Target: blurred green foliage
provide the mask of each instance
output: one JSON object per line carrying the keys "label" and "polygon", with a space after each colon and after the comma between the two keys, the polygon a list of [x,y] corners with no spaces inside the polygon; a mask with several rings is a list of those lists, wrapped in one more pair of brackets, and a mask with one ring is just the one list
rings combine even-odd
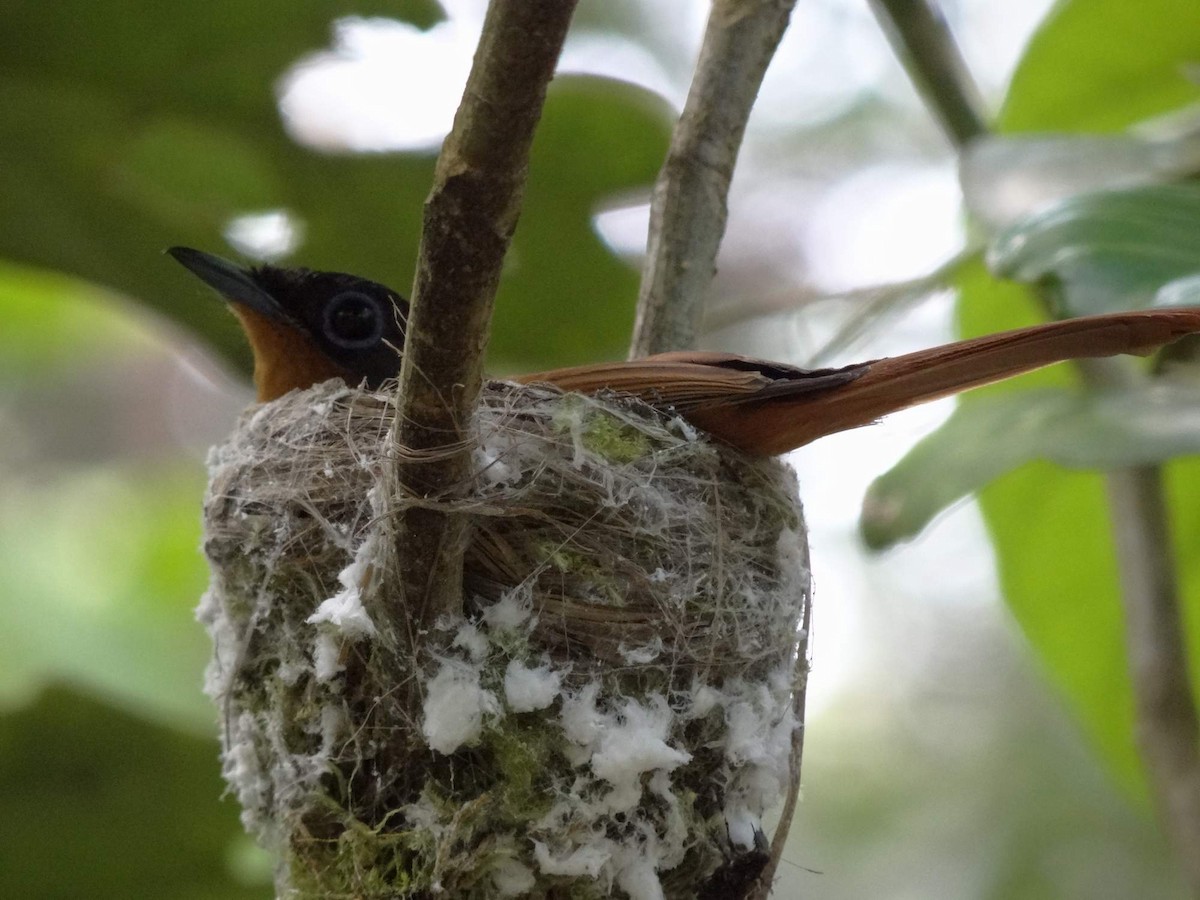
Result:
{"label": "blurred green foliage", "polygon": [[[1049,463],[1034,463],[1009,474],[981,492],[980,501],[994,543],[1005,598],[1052,679],[1064,690],[1120,780],[1141,790],[1142,776],[1135,746],[1132,707],[1108,507],[1101,475],[1063,471]],[[1200,36],[1195,5],[1189,0],[1151,0],[1133,5],[1122,0],[1071,0],[1058,4],[1031,41],[1015,74],[998,123],[1001,131],[1093,132],[1120,129],[1200,99],[1200,91],[1184,74],[1200,57]],[[1030,324],[1044,317],[1027,289],[993,280],[977,269],[964,279],[959,310],[963,332],[972,336]],[[1190,512],[1200,506],[1200,484],[1195,461],[1171,464],[1172,501],[1194,661],[1200,648],[1200,583],[1194,547],[1200,546],[1200,524]],[[1037,385],[1069,384],[1072,375],[1062,367],[966,396],[962,405],[987,404],[990,397]],[[1081,297],[1071,312],[1090,311]],[[1194,241],[1193,233],[1177,237]]]}
{"label": "blurred green foliage", "polygon": [[215,760],[216,742],[154,726],[107,706],[61,690],[52,690],[35,705],[0,718],[0,795],[5,799],[0,821],[0,896],[15,898],[92,898],[96,900],[152,897],[156,900],[262,900],[267,894],[261,862],[242,867],[246,880],[237,879],[239,842],[236,803],[214,801],[223,788]]}
{"label": "blurred green foliage", "polygon": [[1,493],[5,509],[0,525],[0,589],[9,600],[0,607],[0,630],[9,636],[0,663],[0,698],[32,697],[46,680],[66,680],[107,696],[120,705],[202,735],[211,730],[212,705],[198,693],[199,677],[209,653],[208,640],[188,614],[205,585],[206,574],[197,553],[200,537],[196,500],[203,492],[203,476],[193,467],[174,466],[138,475],[130,469],[89,469],[62,475],[52,483],[29,486],[8,485]]}
{"label": "blurred green foliage", "polygon": [[[221,252],[225,225],[236,215],[282,209],[299,221],[306,236],[298,263],[370,276],[405,292],[411,283],[423,202],[432,179],[433,153],[322,153],[298,145],[287,135],[276,106],[274,86],[290,65],[327,43],[333,16],[385,14],[428,26],[437,8],[424,0],[393,2],[187,3],[16,0],[5,4],[0,40],[0,191],[6,202],[0,226],[0,256],[67,273],[129,295],[186,325],[243,367],[249,359],[235,324],[181,269],[159,254],[177,243]],[[663,157],[669,125],[667,104],[635,87],[579,77],[559,79],[551,92],[533,153],[529,191],[500,293],[492,349],[497,366],[543,368],[624,353],[636,294],[635,274],[605,251],[589,221],[601,198],[652,182]],[[395,85],[398,97],[420,85]]]}
{"label": "blurred green foliage", "polygon": [[[201,332],[231,357],[239,357],[241,344],[233,325],[217,306],[180,302],[180,283],[158,251],[177,242],[219,248],[222,227],[231,214],[283,207],[306,213],[305,202],[335,213],[355,182],[362,188],[374,174],[359,166],[339,167],[294,145],[283,132],[274,100],[273,83],[298,56],[326,43],[331,15],[390,11],[431,20],[437,11],[429,3],[288,3],[285,16],[277,4],[246,4],[233,0],[201,4],[162,4],[146,0],[112,2],[12,0],[4,5],[5,28],[0,29],[0,191],[5,200],[5,215],[0,223],[0,255],[25,263],[68,273],[139,298]],[[399,203],[402,186],[420,181],[429,164],[393,165],[378,187]],[[378,238],[402,247],[403,234]],[[420,187],[408,187],[419,203]]]}

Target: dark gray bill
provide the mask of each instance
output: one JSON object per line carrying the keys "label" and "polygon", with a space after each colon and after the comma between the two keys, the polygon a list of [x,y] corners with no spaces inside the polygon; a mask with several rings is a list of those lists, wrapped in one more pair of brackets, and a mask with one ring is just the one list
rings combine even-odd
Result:
{"label": "dark gray bill", "polygon": [[186,247],[171,247],[166,252],[172,257],[229,301],[236,302],[271,318],[280,319],[286,317],[282,309],[273,297],[256,283],[248,272],[236,264],[217,256]]}

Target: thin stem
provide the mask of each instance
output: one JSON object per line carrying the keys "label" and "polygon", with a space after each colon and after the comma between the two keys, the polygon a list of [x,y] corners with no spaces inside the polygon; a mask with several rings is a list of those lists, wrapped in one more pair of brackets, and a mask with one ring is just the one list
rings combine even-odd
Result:
{"label": "thin stem", "polygon": [[482,362],[502,263],[518,219],[532,139],[575,5],[575,0],[491,0],[463,98],[437,163],[434,184],[426,205],[392,437],[399,461],[393,473],[403,495],[413,499],[396,520],[396,541],[405,611],[416,631],[444,614],[461,610],[462,557],[466,538],[466,521],[446,508],[466,489],[471,469],[470,423],[482,381]]}
{"label": "thin stem", "polygon": [[695,345],[707,290],[715,272],[716,258],[726,225],[729,189],[746,125],[764,75],[787,26],[795,0],[714,0],[688,98],[674,131],[668,155],[653,192],[646,262],[643,270],[631,358],[674,349],[687,349]]}
{"label": "thin stem", "polygon": [[870,0],[870,5],[897,55],[905,67],[916,88],[947,137],[955,147],[960,147],[988,131],[987,119],[979,92],[945,20],[936,5],[926,0]]}

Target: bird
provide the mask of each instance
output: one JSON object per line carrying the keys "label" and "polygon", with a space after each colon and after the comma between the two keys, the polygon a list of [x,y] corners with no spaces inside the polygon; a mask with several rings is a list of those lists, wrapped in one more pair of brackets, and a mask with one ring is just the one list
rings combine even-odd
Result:
{"label": "bird", "polygon": [[[548,385],[565,392],[625,394],[680,416],[718,441],[752,456],[776,456],[831,434],[870,424],[887,414],[1068,359],[1144,354],[1200,330],[1200,308],[1180,307],[1082,316],[950,343],[894,357],[876,359],[835,368],[810,369],[728,353],[705,351],[674,351],[626,361],[601,362],[520,375],[510,380],[529,385]],[[165,252],[212,288],[231,306],[252,345],[258,402],[265,402],[334,378],[375,390],[399,374],[409,306],[403,295],[381,284],[352,274],[267,265],[242,266],[212,254],[185,247],[172,247]]]}

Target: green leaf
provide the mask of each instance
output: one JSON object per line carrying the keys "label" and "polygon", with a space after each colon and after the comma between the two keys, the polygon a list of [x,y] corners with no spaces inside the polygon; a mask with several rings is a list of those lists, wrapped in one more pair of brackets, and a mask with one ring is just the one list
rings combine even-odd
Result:
{"label": "green leaf", "polygon": [[1158,464],[1184,454],[1200,454],[1200,416],[1193,387],[1153,384],[1097,393],[1053,388],[1008,393],[961,405],[939,429],[920,442],[892,469],[872,483],[865,500],[859,528],[868,546],[878,550],[915,536],[940,512],[1019,466],[1040,459],[1068,468],[1097,469]]}
{"label": "green leaf", "polygon": [[[1144,781],[1133,738],[1132,693],[1124,650],[1123,622],[1104,481],[1099,473],[1070,471],[1046,462],[1035,462],[1013,470],[979,491],[978,501],[993,544],[1000,583],[1006,603],[1052,682],[1066,695],[1087,734],[1097,746],[1117,781],[1136,793],[1144,793]],[[994,279],[981,267],[963,277],[959,314],[964,334],[981,334],[1035,323],[1037,303],[1027,288]],[[1070,381],[1068,367],[1056,366],[966,394],[958,402],[965,407],[1019,390],[1018,385],[1061,386]]]}
{"label": "green leaf", "polygon": [[1065,317],[1149,307],[1162,285],[1200,271],[1200,187],[1189,184],[1143,186],[1127,190],[1084,194],[1067,200],[1010,228],[993,243],[989,252],[989,267],[1000,277],[1033,283],[1054,279]]}
{"label": "green leaf", "polygon": [[[249,356],[236,324],[187,273],[160,254],[164,247],[180,244],[221,252],[229,220],[247,213],[284,209],[299,223],[306,240],[296,260],[311,267],[357,272],[406,291],[412,278],[424,198],[432,180],[432,153],[330,154],[299,146],[286,135],[275,101],[275,83],[300,58],[326,44],[333,15],[385,13],[429,25],[437,7],[423,0],[332,3],[304,0],[247,4],[235,0],[162,4],[152,0],[100,4],[85,0],[7,3],[0,38],[0,196],[6,198],[0,228],[0,255],[28,265],[70,274],[142,300],[205,337],[228,358],[247,368]],[[628,85],[586,78],[562,78],[553,87],[536,142],[529,195],[498,301],[494,353],[498,365],[545,367],[624,351],[635,298],[636,275],[608,254],[591,226],[591,215],[606,196],[652,183],[666,147],[670,111],[659,99]],[[397,85],[398,106],[415,86]]]}
{"label": "green leaf", "polygon": [[1113,132],[1200,99],[1200,88],[1186,78],[1186,68],[1200,60],[1200,29],[1196,27],[1197,11],[1194,0],[1146,0],[1134,4],[1123,0],[1060,0],[1034,34],[1014,73],[997,125],[1002,133],[1037,131]]}
{"label": "green leaf", "polygon": [[[1034,463],[1010,473],[981,492],[979,501],[994,543],[1001,582],[1008,605],[1053,681],[1063,690],[1120,782],[1140,790],[1143,782],[1132,730],[1132,700],[1123,640],[1123,622],[1103,479],[1097,474],[1069,472],[1047,463]],[[1200,92],[1182,73],[1200,57],[1200,29],[1180,25],[1196,21],[1193,0],[1069,0],[1058,4],[1031,41],[1015,73],[1000,119],[1001,131],[1115,131],[1195,100]],[[999,282],[978,270],[964,279],[959,314],[964,334],[997,332],[1043,318],[1027,290]],[[1190,605],[1197,601],[1194,547],[1200,544],[1200,521],[1187,521],[1200,505],[1200,481],[1192,464],[1169,466],[1179,546],[1189,548],[1183,564]],[[1025,384],[1062,384],[1064,371],[1045,370],[1023,379]],[[962,401],[965,405],[1018,388],[1011,382],[975,392]],[[1195,649],[1199,618],[1192,616],[1189,636]]]}

